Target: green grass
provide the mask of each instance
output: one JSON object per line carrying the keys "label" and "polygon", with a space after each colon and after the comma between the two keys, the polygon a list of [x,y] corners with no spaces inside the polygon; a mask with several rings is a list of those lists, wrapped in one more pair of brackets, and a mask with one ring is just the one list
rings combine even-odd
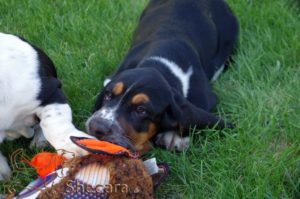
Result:
{"label": "green grass", "polygon": [[[234,121],[237,125],[236,129],[224,131],[223,136],[215,130],[195,131],[193,136],[193,145],[184,153],[175,153],[157,149],[153,150],[148,156],[155,156],[160,161],[169,163],[171,170],[169,178],[161,186],[156,193],[156,198],[300,198],[300,124],[299,120],[300,106],[300,12],[291,0],[248,0],[240,1],[228,0],[240,22],[240,37],[234,63],[230,68],[214,85],[219,101],[216,111],[228,120]],[[65,92],[73,109],[75,124],[83,130],[84,122],[89,115],[97,93],[101,87],[104,77],[112,73],[121,61],[129,46],[132,32],[137,22],[138,17],[146,3],[146,0],[91,0],[87,1],[75,0],[57,0],[53,1],[35,0],[0,0],[0,31],[18,34],[45,50],[55,63]],[[8,187],[13,187],[19,190],[36,177],[33,171],[23,165],[23,170],[14,172],[10,182],[0,183],[0,194]],[[24,147],[25,155],[31,157],[40,150],[31,150],[27,148],[29,140],[19,140],[12,142],[5,142],[0,148],[6,156],[20,147]]]}

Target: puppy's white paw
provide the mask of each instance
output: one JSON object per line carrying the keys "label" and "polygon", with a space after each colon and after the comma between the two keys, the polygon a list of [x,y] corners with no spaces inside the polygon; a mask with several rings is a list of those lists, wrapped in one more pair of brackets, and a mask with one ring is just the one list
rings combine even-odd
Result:
{"label": "puppy's white paw", "polygon": [[171,132],[166,132],[159,134],[156,141],[154,142],[159,146],[164,147],[169,150],[173,150],[180,151],[186,150],[189,147],[190,139],[189,137],[180,137],[177,132],[169,131]]}
{"label": "puppy's white paw", "polygon": [[41,120],[40,124],[44,135],[48,142],[56,149],[58,153],[63,154],[65,157],[70,158],[77,156],[87,155],[88,153],[73,143],[70,138],[71,136],[84,137],[91,138],[91,136],[83,132],[76,129],[72,122],[72,114],[70,106],[67,104],[50,104],[37,110],[37,115]]}
{"label": "puppy's white paw", "polygon": [[34,136],[30,144],[30,148],[35,148],[33,147],[42,148],[46,148],[44,147],[49,146],[49,144],[45,137],[41,128],[39,125],[36,125],[34,128]]}
{"label": "puppy's white paw", "polygon": [[9,165],[8,165],[5,157],[0,153],[0,181],[7,180],[9,178],[11,171]]}
{"label": "puppy's white paw", "polygon": [[70,138],[72,136],[79,137],[94,138],[94,137],[87,134],[76,129],[74,131],[67,135],[63,138],[59,140],[58,139],[55,146],[54,146],[59,154],[61,154],[68,159],[75,158],[73,157],[88,155],[89,153],[85,150],[84,150],[72,142]]}

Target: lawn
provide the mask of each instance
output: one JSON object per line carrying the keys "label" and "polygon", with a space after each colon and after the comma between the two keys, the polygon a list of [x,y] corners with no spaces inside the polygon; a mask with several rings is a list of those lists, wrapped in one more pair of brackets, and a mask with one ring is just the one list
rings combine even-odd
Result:
{"label": "lawn", "polygon": [[[146,156],[157,157],[158,161],[166,162],[170,165],[171,171],[167,181],[163,183],[156,193],[157,198],[300,198],[300,28],[300,11],[292,0],[228,0],[240,23],[240,36],[234,60],[229,69],[214,85],[219,100],[215,112],[225,118],[236,123],[235,130],[225,130],[221,133],[215,130],[191,131],[194,144],[184,153],[177,153],[154,149]],[[129,46],[132,32],[140,14],[147,1],[143,0],[55,0],[51,1],[39,0],[0,0],[0,31],[18,34],[45,50],[55,63],[59,76],[63,83],[63,89],[68,98],[74,113],[74,123],[84,131],[84,123],[89,115],[97,94],[105,77],[111,74],[121,61]],[[36,178],[32,169],[26,168],[15,171],[9,182],[0,182],[0,193],[13,188],[19,191],[29,182]],[[29,140],[20,139],[13,142],[5,142],[0,149],[6,156],[22,146],[26,156],[31,157],[41,149],[28,150]]]}

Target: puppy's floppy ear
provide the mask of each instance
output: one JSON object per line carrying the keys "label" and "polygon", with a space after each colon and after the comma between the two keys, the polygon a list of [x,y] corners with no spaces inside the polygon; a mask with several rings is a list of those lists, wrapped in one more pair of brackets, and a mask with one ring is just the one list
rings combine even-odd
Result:
{"label": "puppy's floppy ear", "polygon": [[221,119],[206,111],[196,106],[191,103],[176,91],[173,91],[173,97],[170,105],[165,115],[162,120],[162,128],[170,130],[177,128],[179,128],[185,132],[189,131],[189,127],[195,127],[199,129],[207,128],[211,128],[215,127],[219,129],[222,129],[226,127],[225,122]]}

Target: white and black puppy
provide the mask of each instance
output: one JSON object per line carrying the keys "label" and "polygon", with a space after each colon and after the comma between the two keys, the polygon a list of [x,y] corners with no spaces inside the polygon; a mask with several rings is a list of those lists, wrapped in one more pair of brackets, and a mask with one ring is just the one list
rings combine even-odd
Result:
{"label": "white and black puppy", "polygon": [[143,12],[133,37],[131,47],[115,73],[104,83],[104,87],[97,99],[93,114],[86,123],[88,131],[100,139],[104,139],[139,151],[148,150],[150,141],[168,149],[184,150],[189,144],[189,126],[196,127],[200,129],[217,127],[221,129],[226,126],[223,120],[215,116],[210,112],[216,103],[216,96],[211,88],[210,81],[215,80],[222,71],[225,63],[232,53],[237,40],[238,32],[238,21],[224,0],[151,0]]}
{"label": "white and black puppy", "polygon": [[[8,34],[0,33],[0,144],[5,139],[11,140],[21,136],[30,137],[35,136],[31,144],[39,146],[45,144],[45,137],[56,150],[64,149],[77,155],[83,155],[85,152],[72,143],[69,138],[71,135],[80,136],[87,136],[84,133],[76,129],[72,123],[72,115],[71,110],[62,91],[60,82],[57,78],[53,62],[50,59],[42,50],[30,44],[22,38]],[[10,169],[5,158],[0,151],[0,181],[9,177]],[[39,121],[41,129],[35,126]]]}

